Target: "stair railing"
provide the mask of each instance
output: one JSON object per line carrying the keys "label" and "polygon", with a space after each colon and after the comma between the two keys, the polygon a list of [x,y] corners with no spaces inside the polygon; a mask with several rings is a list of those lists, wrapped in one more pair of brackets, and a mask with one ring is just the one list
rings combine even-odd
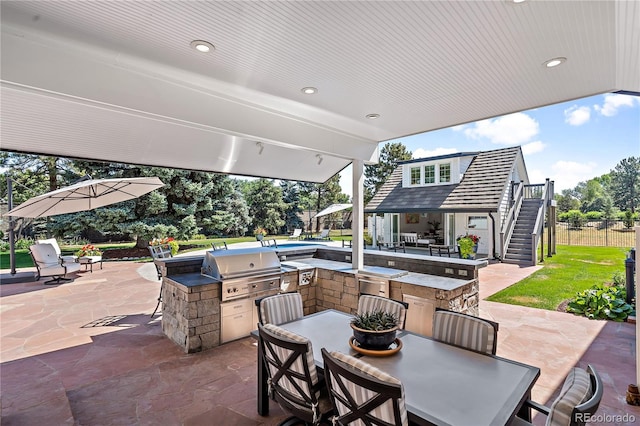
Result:
{"label": "stair railing", "polygon": [[547,179],[540,197],[542,201],[537,213],[536,220],[531,236],[532,251],[531,258],[533,265],[537,265],[537,250],[538,244],[543,236],[544,230],[544,223],[548,202],[549,186],[550,184],[549,179]]}
{"label": "stair railing", "polygon": [[523,198],[523,190],[524,186],[522,182],[518,182],[516,189],[513,193],[513,198],[512,203],[503,223],[500,234],[500,242],[502,249],[502,260],[506,257],[508,247],[515,225],[516,221],[521,209]]}

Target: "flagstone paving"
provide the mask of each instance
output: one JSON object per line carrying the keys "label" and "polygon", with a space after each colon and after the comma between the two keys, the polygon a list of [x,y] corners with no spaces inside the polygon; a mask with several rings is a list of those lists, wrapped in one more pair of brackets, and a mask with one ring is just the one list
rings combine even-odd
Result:
{"label": "flagstone paving", "polygon": [[[161,332],[160,315],[150,318],[161,286],[152,263],[104,262],[104,269],[79,273],[74,281],[55,286],[44,286],[41,282],[0,285],[0,384],[2,425],[276,425],[286,417],[277,404],[271,402],[271,416],[262,418],[256,413],[256,346],[252,338],[241,339],[201,353],[185,354]],[[602,375],[605,391],[599,414],[631,414],[640,420],[640,408],[625,404],[626,385],[635,382],[635,326],[631,324],[589,320],[564,313],[512,306],[482,300],[481,315],[499,321],[498,355],[541,367],[541,375],[533,390],[533,398],[548,405],[558,391],[569,368],[593,364]],[[520,268],[516,265],[495,264],[481,270],[481,296],[485,297],[533,272],[536,268]],[[536,416],[534,423],[544,424],[544,416]]]}

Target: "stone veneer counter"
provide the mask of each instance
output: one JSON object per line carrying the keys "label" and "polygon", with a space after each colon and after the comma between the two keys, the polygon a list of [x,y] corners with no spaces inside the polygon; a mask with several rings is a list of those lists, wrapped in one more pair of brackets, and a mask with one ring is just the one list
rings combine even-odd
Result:
{"label": "stone veneer counter", "polygon": [[[486,262],[396,253],[392,255],[372,250],[365,250],[365,259],[368,263],[360,272],[352,267],[349,250],[311,245],[292,246],[277,250],[285,271],[284,280],[290,282],[290,287],[299,291],[303,297],[304,313],[308,314],[327,309],[336,309],[348,313],[356,313],[359,294],[358,274],[378,276],[389,280],[390,298],[403,301],[405,296],[427,299],[432,306],[478,315],[478,291],[477,268],[486,266]],[[162,296],[163,306],[162,328],[164,333],[187,353],[197,352],[219,346],[221,341],[221,282],[199,274],[204,256],[185,257],[155,260],[163,274]],[[297,287],[295,266],[296,262],[316,269],[316,277],[307,285]],[[287,268],[287,260],[292,261],[292,268]],[[388,266],[394,263],[394,269]]]}
{"label": "stone veneer counter", "polygon": [[163,277],[162,296],[163,305],[162,328],[164,333],[187,353],[197,352],[215,347],[220,345],[220,312],[221,282],[205,276],[196,271],[182,274],[171,275]]}

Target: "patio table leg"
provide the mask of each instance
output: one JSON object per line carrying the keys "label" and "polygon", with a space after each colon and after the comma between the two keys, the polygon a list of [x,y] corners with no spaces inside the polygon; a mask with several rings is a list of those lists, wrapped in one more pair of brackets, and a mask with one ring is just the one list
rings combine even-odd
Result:
{"label": "patio table leg", "polygon": [[522,404],[520,408],[517,413],[517,417],[518,417],[530,423],[532,418],[531,413],[531,409],[529,405],[524,403],[526,401],[530,399],[531,399],[531,392],[528,392],[523,398]]}

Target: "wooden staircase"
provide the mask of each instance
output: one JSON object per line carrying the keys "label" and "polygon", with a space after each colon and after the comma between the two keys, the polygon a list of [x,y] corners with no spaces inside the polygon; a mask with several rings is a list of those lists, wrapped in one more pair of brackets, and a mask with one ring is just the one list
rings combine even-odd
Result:
{"label": "wooden staircase", "polygon": [[522,206],[518,215],[511,238],[503,260],[504,263],[527,264],[532,264],[533,252],[536,248],[531,245],[533,245],[531,235],[534,229],[537,213],[543,201],[540,199],[523,199]]}

